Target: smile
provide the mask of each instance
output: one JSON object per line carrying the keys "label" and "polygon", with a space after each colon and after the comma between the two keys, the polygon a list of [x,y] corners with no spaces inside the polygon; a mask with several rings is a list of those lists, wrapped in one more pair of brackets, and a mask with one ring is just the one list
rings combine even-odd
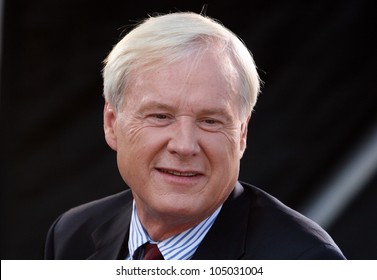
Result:
{"label": "smile", "polygon": [[193,177],[199,175],[199,173],[195,172],[181,172],[173,170],[162,169],[158,169],[159,172],[160,170],[160,172],[176,176],[183,177]]}

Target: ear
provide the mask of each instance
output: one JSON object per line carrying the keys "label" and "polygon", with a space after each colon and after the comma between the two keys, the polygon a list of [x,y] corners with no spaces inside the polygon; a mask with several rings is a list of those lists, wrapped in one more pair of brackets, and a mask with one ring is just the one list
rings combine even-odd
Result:
{"label": "ear", "polygon": [[241,124],[241,128],[240,143],[240,157],[241,159],[246,149],[247,141],[248,125],[250,118],[250,116],[248,116],[246,121]]}
{"label": "ear", "polygon": [[110,104],[106,101],[105,103],[103,116],[104,118],[104,128],[105,138],[107,143],[112,149],[116,151],[117,149],[116,127],[116,120],[117,116],[115,111]]}

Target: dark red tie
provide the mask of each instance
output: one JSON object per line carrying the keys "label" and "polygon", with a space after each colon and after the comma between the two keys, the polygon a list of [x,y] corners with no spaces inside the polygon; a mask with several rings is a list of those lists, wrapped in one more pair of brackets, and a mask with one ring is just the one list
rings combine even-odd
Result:
{"label": "dark red tie", "polygon": [[144,245],[144,260],[164,260],[164,259],[160,251],[157,246],[157,244],[151,244],[149,243]]}

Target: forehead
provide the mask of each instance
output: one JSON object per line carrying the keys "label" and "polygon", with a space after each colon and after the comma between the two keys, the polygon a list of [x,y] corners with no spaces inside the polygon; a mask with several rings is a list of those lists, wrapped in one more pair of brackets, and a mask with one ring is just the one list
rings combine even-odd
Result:
{"label": "forehead", "polygon": [[134,71],[126,94],[128,98],[135,97],[139,99],[147,95],[153,94],[162,98],[172,94],[179,96],[194,96],[199,99],[212,98],[233,98],[239,92],[238,74],[229,56],[215,51],[205,51],[174,63],[164,63],[164,61],[147,67],[143,67]]}

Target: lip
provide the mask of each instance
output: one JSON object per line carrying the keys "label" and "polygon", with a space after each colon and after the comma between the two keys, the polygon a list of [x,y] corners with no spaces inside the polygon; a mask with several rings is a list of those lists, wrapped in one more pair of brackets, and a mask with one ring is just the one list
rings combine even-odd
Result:
{"label": "lip", "polygon": [[169,168],[157,167],[156,170],[160,173],[173,176],[185,178],[190,178],[200,176],[204,175],[203,174],[202,172],[194,170],[182,170]]}
{"label": "lip", "polygon": [[[164,168],[160,167],[155,169],[157,175],[156,180],[157,178],[156,184],[157,182],[161,183],[165,186],[170,186],[174,188],[170,191],[178,191],[187,190],[187,188],[192,188],[202,184],[205,177],[203,172],[197,171],[199,170],[188,169]],[[179,187],[179,189],[175,188]],[[180,188],[183,187],[183,189]]]}

